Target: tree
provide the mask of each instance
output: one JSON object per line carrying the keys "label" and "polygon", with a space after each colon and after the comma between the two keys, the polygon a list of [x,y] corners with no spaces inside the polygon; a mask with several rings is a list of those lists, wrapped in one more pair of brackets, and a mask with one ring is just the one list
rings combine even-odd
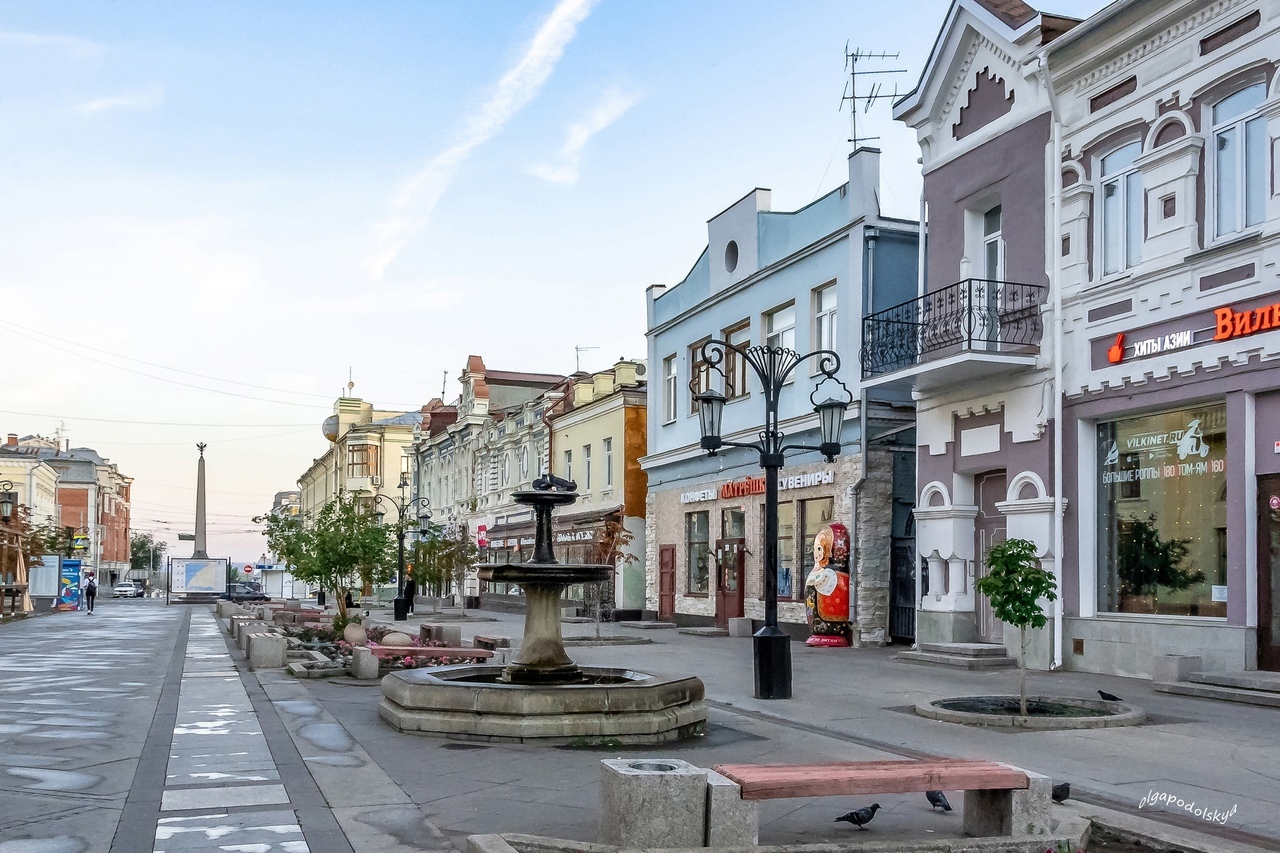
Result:
{"label": "tree", "polygon": [[1057,599],[1056,582],[1053,575],[1039,566],[1034,543],[1024,539],[1011,538],[994,545],[987,553],[988,574],[975,583],[975,589],[989,598],[995,616],[1005,622],[1019,628],[1021,637],[1020,674],[1020,710],[1022,716],[1027,716],[1026,672],[1027,652],[1030,630],[1043,628],[1048,622],[1041,601],[1053,601]]}
{"label": "tree", "polygon": [[1117,569],[1122,595],[1155,596],[1160,587],[1176,592],[1206,580],[1202,571],[1183,570],[1180,566],[1189,553],[1190,539],[1161,539],[1156,524],[1156,516],[1150,514],[1147,520],[1135,520],[1122,523],[1117,550]]}
{"label": "tree", "polygon": [[273,513],[255,518],[255,522],[264,525],[269,547],[291,570],[295,577],[335,593],[340,622],[348,621],[345,597],[357,585],[382,584],[394,575],[396,561],[393,528],[384,525],[354,498],[342,493],[322,506],[306,525],[297,517]]}
{"label": "tree", "polygon": [[425,539],[418,541],[415,546],[414,567],[412,574],[424,592],[429,592],[433,599],[433,611],[437,609],[438,599],[453,585],[452,568],[445,556],[447,548],[443,529],[440,525],[428,524]]}
{"label": "tree", "polygon": [[71,540],[66,534],[66,529],[56,524],[49,518],[37,525],[28,525],[29,533],[29,538],[26,546],[27,550],[28,566],[37,565],[43,565],[42,555],[71,554]]}
{"label": "tree", "polygon": [[130,568],[132,572],[146,572],[150,577],[154,569],[162,565],[165,551],[167,550],[167,543],[160,540],[150,533],[134,533],[130,540]]}
{"label": "tree", "polygon": [[441,535],[441,549],[439,563],[441,571],[457,586],[459,598],[465,615],[466,576],[474,571],[480,557],[478,545],[464,522],[445,526]]}
{"label": "tree", "polygon": [[[632,564],[638,560],[638,556],[627,550],[635,536],[615,517],[610,517],[605,522],[600,535],[596,540],[594,557],[597,562],[616,568]],[[612,614],[614,597],[614,584],[611,578],[606,581],[589,584],[586,587],[592,591],[596,639],[600,638],[600,624],[606,613]]]}

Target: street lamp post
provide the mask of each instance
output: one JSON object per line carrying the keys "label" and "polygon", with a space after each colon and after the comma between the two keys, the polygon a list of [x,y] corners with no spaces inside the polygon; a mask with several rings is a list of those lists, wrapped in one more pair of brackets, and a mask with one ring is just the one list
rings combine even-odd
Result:
{"label": "street lamp post", "polygon": [[404,521],[409,510],[415,505],[419,505],[418,519],[424,527],[431,517],[428,500],[425,496],[406,501],[404,491],[408,484],[406,476],[402,473],[400,482],[401,496],[399,500],[387,495],[377,494],[374,499],[375,504],[387,502],[397,510],[397,525],[396,529],[398,549],[397,595],[393,602],[393,621],[407,621],[409,604],[404,595],[405,575],[405,552],[404,547],[406,532]]}
{"label": "street lamp post", "polygon": [[[844,415],[853,397],[845,384],[836,377],[841,358],[832,350],[819,350],[801,356],[786,347],[755,346],[745,347],[714,339],[701,345],[701,364],[690,384],[698,404],[702,448],[712,457],[724,446],[755,449],[765,476],[764,584],[765,624],[753,637],[755,676],[755,699],[788,699],[792,693],[790,637],[779,629],[777,620],[778,574],[778,472],[788,451],[817,451],[831,463],[840,451],[840,436]],[[751,367],[762,386],[766,420],[756,442],[725,441],[720,433],[726,396],[713,388],[712,373],[725,380],[721,366],[728,351]],[[779,429],[779,400],[782,389],[797,366],[814,358],[821,376],[809,398],[818,416],[821,441],[817,446],[784,443],[785,434]],[[817,394],[828,381],[834,384],[826,398],[818,403]]]}

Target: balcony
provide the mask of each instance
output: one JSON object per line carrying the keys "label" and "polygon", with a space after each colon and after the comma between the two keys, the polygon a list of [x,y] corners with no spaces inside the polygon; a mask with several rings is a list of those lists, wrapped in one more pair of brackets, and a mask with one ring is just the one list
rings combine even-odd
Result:
{"label": "balcony", "polygon": [[863,386],[925,391],[968,382],[1035,364],[1043,331],[1041,308],[1048,293],[1046,286],[978,279],[967,279],[864,318],[861,358]]}

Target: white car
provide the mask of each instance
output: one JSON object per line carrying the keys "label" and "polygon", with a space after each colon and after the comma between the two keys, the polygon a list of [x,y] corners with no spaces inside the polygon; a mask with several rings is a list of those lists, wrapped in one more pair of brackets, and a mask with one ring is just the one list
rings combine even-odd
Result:
{"label": "white car", "polygon": [[112,590],[112,598],[137,598],[142,597],[143,591],[139,585],[131,582],[122,582],[116,584]]}

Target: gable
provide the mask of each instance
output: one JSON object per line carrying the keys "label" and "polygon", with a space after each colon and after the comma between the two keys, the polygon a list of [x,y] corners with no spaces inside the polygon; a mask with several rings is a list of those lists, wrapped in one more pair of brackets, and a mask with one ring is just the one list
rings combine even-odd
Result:
{"label": "gable", "polygon": [[968,91],[965,104],[959,108],[959,118],[951,127],[953,139],[960,140],[993,121],[1009,112],[1013,106],[1015,94],[1011,88],[1006,92],[1005,79],[992,72],[990,66],[985,66],[974,78],[973,86]]}

